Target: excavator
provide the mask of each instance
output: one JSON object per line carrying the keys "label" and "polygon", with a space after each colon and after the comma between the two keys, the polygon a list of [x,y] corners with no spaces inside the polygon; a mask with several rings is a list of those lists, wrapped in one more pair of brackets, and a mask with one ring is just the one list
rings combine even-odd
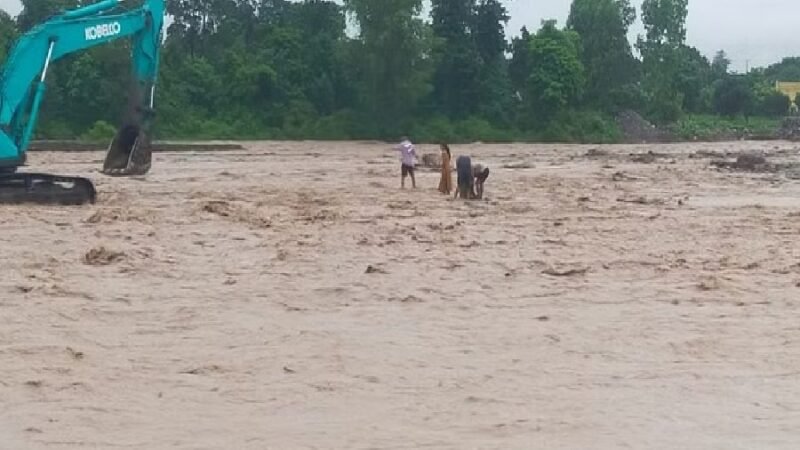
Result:
{"label": "excavator", "polygon": [[164,0],[144,0],[138,7],[124,8],[123,0],[103,0],[97,3],[61,12],[27,31],[14,44],[0,73],[0,204],[38,203],[43,204],[78,205],[96,202],[96,190],[91,180],[82,177],[17,171],[18,167],[26,165],[26,155],[35,127],[40,107],[46,88],[46,76],[51,65],[64,56],[124,38],[131,38],[132,78],[127,105],[121,123],[107,149],[101,172],[108,176],[140,176],[149,172],[152,162],[150,134],[154,115],[154,100],[164,17]]}

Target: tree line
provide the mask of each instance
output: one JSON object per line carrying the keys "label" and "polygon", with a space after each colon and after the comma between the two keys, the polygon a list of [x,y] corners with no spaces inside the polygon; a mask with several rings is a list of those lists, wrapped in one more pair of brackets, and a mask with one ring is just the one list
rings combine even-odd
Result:
{"label": "tree line", "polygon": [[[344,5],[328,0],[167,0],[167,11],[173,19],[165,35],[157,97],[157,136],[173,138],[381,139],[409,135],[418,140],[532,140],[613,141],[620,136],[613,119],[622,110],[635,110],[657,124],[668,124],[698,114],[777,117],[787,114],[792,100],[774,89],[775,80],[800,80],[800,58],[792,58],[742,74],[731,73],[728,56],[721,50],[710,60],[686,42],[687,0],[644,0],[639,12],[626,0],[573,0],[566,24],[547,19],[534,33],[524,28],[512,40],[504,33],[510,15],[500,0],[431,0],[430,16],[422,17],[422,0],[344,0]],[[41,138],[104,137],[121,116],[130,74],[129,42],[120,41],[66,57],[52,68],[38,133]],[[0,59],[19,35],[59,11],[78,6],[79,0],[22,0],[22,12],[16,17],[0,13]],[[629,28],[640,14],[646,32],[632,45],[627,38]]]}

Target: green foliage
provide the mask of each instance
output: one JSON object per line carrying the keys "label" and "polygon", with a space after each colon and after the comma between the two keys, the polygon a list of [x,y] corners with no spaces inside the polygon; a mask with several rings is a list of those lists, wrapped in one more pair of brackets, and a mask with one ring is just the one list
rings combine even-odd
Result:
{"label": "green foliage", "polygon": [[716,82],[713,97],[713,105],[715,112],[721,115],[731,117],[743,114],[748,115],[751,113],[755,103],[755,97],[747,79],[741,76],[729,76]]}
{"label": "green foliage", "polygon": [[534,139],[538,141],[551,142],[594,143],[611,143],[618,142],[622,137],[621,132],[613,119],[595,111],[564,110],[559,112],[555,120],[551,121]]}
{"label": "green foliage", "polygon": [[81,139],[90,142],[104,142],[102,143],[110,142],[116,133],[116,128],[105,121],[100,120],[94,123],[95,124],[81,136]]}
{"label": "green foliage", "polygon": [[16,25],[13,19],[4,11],[0,10],[0,62],[5,61],[7,54],[10,50],[10,47],[18,36],[18,33]]}
{"label": "green foliage", "polygon": [[762,99],[759,105],[759,112],[764,115],[770,117],[776,117],[785,116],[789,111],[791,100],[788,96],[778,91],[773,91]]}
{"label": "green foliage", "polygon": [[686,115],[670,126],[669,130],[681,139],[690,140],[709,140],[721,138],[734,138],[749,133],[756,135],[773,135],[775,130],[780,126],[780,119],[761,117],[727,117],[712,115]]}
{"label": "green foliage", "polygon": [[511,46],[511,50],[512,56],[508,66],[508,72],[511,83],[514,89],[518,92],[524,91],[527,84],[527,80],[531,70],[531,54],[530,49],[532,37],[526,27],[522,27],[520,36],[512,39]]}
{"label": "green foliage", "polygon": [[372,0],[346,0],[345,5],[355,16],[359,25],[359,37],[353,44],[350,58],[355,69],[359,96],[358,106],[379,133],[389,134],[410,117],[420,99],[430,91],[429,77],[432,68],[426,55],[430,53],[432,39],[424,23],[416,16],[421,10],[421,0],[397,0],[376,2]]}
{"label": "green foliage", "polygon": [[50,139],[61,140],[76,138],[76,133],[65,120],[52,120],[37,127],[34,134],[37,139]]}
{"label": "green foliage", "polygon": [[646,41],[644,41],[645,47],[652,46],[667,45],[673,47],[681,46],[684,42],[686,37],[685,21],[688,14],[688,0],[644,0],[642,4],[642,17],[646,32]]}
{"label": "green foliage", "polygon": [[510,119],[507,114],[512,91],[504,55],[507,46],[504,29],[509,17],[506,8],[497,0],[433,0],[431,4],[432,31],[436,39],[434,50],[436,68],[433,80],[433,90],[430,104],[434,105],[431,110],[444,114],[451,118],[460,120],[478,114],[498,124],[507,124]]}
{"label": "green foliage", "polygon": [[[641,57],[635,57],[626,35],[637,14],[630,0],[573,0],[565,28],[546,20],[533,35],[525,28],[509,41],[504,33],[509,17],[503,0],[431,0],[430,17],[422,17],[423,0],[167,0],[167,10],[172,19],[163,49],[156,100],[155,138],[306,139],[393,139],[407,133],[419,142],[523,141],[614,142],[622,137],[612,115],[623,109],[635,109],[660,124],[671,124],[679,135],[693,138],[734,133],[738,126],[774,126],[774,120],[751,118],[752,114],[777,117],[787,113],[789,99],[775,91],[774,81],[800,81],[800,58],[790,58],[743,76],[730,75],[730,58],[721,50],[711,60],[686,43],[687,0],[645,0],[640,10],[645,32],[635,43]],[[61,59],[51,69],[36,138],[62,139],[78,137],[103,141],[109,139],[124,110],[130,76],[130,44],[124,39]],[[15,19],[0,13],[0,60],[18,35],[56,12],[87,3],[79,0],[22,0],[23,12]],[[710,116],[714,111],[727,117]]]}
{"label": "green foliage", "polygon": [[708,60],[694,47],[680,46],[678,50],[678,65],[674,82],[674,86],[681,95],[682,99],[681,107],[683,111],[691,113],[699,113],[707,110],[708,105],[703,102],[702,90],[712,82],[712,69]]}
{"label": "green foliage", "polygon": [[657,122],[671,122],[677,120],[683,112],[683,105],[686,94],[681,90],[693,84],[680,74],[687,63],[691,64],[687,59],[688,55],[684,47],[686,33],[685,22],[688,13],[687,6],[688,0],[644,0],[642,7],[642,17],[647,37],[638,37],[637,46],[642,54],[643,84],[645,101],[648,106],[648,115]]}
{"label": "green foliage", "polygon": [[731,62],[724,50],[719,50],[715,55],[712,62],[711,67],[712,76],[715,80],[720,79],[728,75],[729,69]]}
{"label": "green foliage", "polygon": [[527,81],[526,103],[531,117],[540,122],[546,123],[553,119],[559,112],[577,103],[583,91],[585,83],[585,72],[579,58],[580,35],[572,31],[556,29],[554,21],[547,21],[532,39],[530,49],[531,71]]}
{"label": "green foliage", "polygon": [[580,34],[582,43],[581,60],[585,68],[588,80],[586,98],[589,102],[606,110],[614,110],[621,107],[630,107],[632,98],[625,93],[635,89],[634,85],[638,79],[638,64],[633,56],[627,35],[629,27],[635,19],[636,15],[628,0],[573,0],[566,27]]}
{"label": "green foliage", "polygon": [[17,25],[20,32],[24,33],[37,24],[45,20],[51,16],[65,10],[75,8],[80,4],[78,0],[21,0],[22,10],[17,18]]}
{"label": "green foliage", "polygon": [[787,57],[780,62],[769,66],[765,68],[764,73],[767,78],[772,81],[800,81],[800,57]]}

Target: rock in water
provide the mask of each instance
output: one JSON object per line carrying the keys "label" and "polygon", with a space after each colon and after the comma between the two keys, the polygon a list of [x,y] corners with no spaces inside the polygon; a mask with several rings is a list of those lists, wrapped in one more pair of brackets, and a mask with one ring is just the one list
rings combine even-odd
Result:
{"label": "rock in water", "polygon": [[800,117],[786,117],[783,121],[780,129],[778,133],[780,139],[788,140],[793,141],[800,141]]}
{"label": "rock in water", "polygon": [[741,154],[737,159],[735,165],[737,169],[744,170],[755,171],[757,168],[762,167],[767,163],[766,159],[764,156],[756,154]]}
{"label": "rock in water", "polygon": [[422,166],[426,168],[433,169],[440,169],[442,164],[441,155],[437,153],[427,153],[422,156]]}

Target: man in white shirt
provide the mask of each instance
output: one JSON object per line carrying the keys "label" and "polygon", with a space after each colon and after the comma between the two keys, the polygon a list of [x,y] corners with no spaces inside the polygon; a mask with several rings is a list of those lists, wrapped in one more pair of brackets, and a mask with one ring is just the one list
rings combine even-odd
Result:
{"label": "man in white shirt", "polygon": [[412,187],[416,189],[415,174],[415,167],[417,160],[417,155],[415,147],[411,141],[407,137],[403,137],[400,144],[393,149],[400,151],[401,157],[401,188],[405,188],[405,178],[410,175],[412,182]]}

